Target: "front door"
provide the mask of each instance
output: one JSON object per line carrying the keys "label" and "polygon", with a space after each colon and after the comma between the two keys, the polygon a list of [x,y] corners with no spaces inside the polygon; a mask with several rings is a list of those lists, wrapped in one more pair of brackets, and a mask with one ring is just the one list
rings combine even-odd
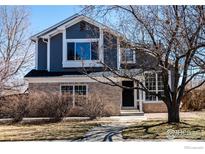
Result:
{"label": "front door", "polygon": [[[134,107],[134,89],[123,89],[122,92],[122,107]],[[126,87],[134,87],[134,82],[132,81],[122,81],[122,85]]]}

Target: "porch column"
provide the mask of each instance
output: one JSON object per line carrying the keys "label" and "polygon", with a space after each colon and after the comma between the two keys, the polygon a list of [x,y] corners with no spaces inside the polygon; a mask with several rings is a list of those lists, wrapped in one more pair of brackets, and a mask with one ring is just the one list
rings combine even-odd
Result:
{"label": "porch column", "polygon": [[143,112],[143,108],[142,104],[143,106],[142,100],[140,100],[139,105],[139,111],[142,112]]}
{"label": "porch column", "polygon": [[[139,91],[140,94],[139,95],[140,100],[139,103],[139,111],[142,112],[143,112],[143,107],[144,95],[144,91],[140,90]],[[141,83],[143,79],[141,77],[140,81]]]}

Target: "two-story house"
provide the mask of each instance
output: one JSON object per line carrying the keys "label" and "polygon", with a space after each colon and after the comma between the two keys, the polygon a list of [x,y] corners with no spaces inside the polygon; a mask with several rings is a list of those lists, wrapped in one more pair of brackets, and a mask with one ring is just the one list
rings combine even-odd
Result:
{"label": "two-story house", "polygon": [[[103,71],[103,65],[97,62],[101,61],[108,66],[117,69],[122,69],[124,58],[131,65],[137,61],[140,63],[143,59],[139,55],[139,57],[132,53],[131,49],[122,47],[123,42],[121,41],[123,37],[121,34],[98,22],[83,15],[76,14],[49,28],[31,37],[31,39],[36,45],[35,69],[31,70],[25,77],[29,84],[29,91],[42,91],[49,92],[72,93],[74,98],[76,94],[87,95],[90,93],[94,93],[103,97],[106,102],[112,104],[115,115],[119,115],[124,110],[130,109],[142,112],[162,112],[166,111],[166,107],[164,103],[156,97],[150,96],[139,90],[125,89],[100,83],[83,74],[82,68],[87,70],[90,73]],[[144,83],[150,90],[158,92],[163,92],[161,79],[158,73],[154,73],[147,78]],[[133,87],[136,84],[132,81],[117,80],[123,85]],[[122,57],[121,53],[122,49],[126,54]],[[150,59],[146,61],[148,65],[151,63]]]}

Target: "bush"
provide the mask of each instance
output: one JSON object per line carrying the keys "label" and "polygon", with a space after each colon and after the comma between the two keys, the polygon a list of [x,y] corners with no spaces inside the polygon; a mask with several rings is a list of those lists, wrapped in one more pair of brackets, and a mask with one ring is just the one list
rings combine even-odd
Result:
{"label": "bush", "polygon": [[22,120],[23,117],[37,117],[35,116],[42,117],[50,117],[57,121],[61,120],[67,113],[72,106],[72,100],[70,96],[66,95],[62,95],[55,93],[51,93],[40,92],[36,93],[31,93],[28,95],[23,96],[21,95],[10,96],[3,99],[1,99],[1,103],[0,108],[1,118],[13,118],[13,122],[18,122]]}
{"label": "bush", "polygon": [[181,109],[184,111],[199,111],[203,109],[204,107],[205,109],[205,92],[202,90],[197,90],[193,91],[189,93],[184,97],[182,101],[182,105]]}
{"label": "bush", "polygon": [[43,117],[50,117],[57,121],[61,120],[68,112],[72,106],[72,97],[68,95],[63,95],[55,93],[51,93],[39,92],[38,93],[34,93],[29,96],[29,115],[27,115],[32,117],[38,115],[36,116]]}
{"label": "bush", "polygon": [[81,110],[81,115],[82,113],[85,117],[86,116],[90,117],[90,119],[95,119],[96,117],[109,116],[110,116],[108,110],[107,106],[103,101],[103,99],[99,96],[95,94],[90,94],[92,95],[88,95],[87,99],[83,98],[80,100],[80,102],[78,97],[78,101],[81,103],[77,104],[80,106]]}
{"label": "bush", "polygon": [[67,95],[63,95],[55,93],[35,92],[36,93],[31,93],[27,95],[18,95],[6,97],[0,100],[0,118],[13,118],[13,122],[18,122],[22,120],[24,116],[25,117],[50,117],[54,119],[56,121],[60,121],[63,117],[68,116],[87,116],[91,118],[91,119],[95,119],[97,117],[106,116],[110,116],[110,115],[112,111],[112,107],[107,105],[103,102],[103,99],[99,96],[95,94],[92,94],[86,97],[81,95],[75,97],[75,107],[73,107],[73,103],[72,96]]}
{"label": "bush", "polygon": [[12,118],[13,118],[13,122],[18,122],[22,120],[24,116],[28,113],[28,96],[26,95],[15,95],[11,96],[8,96],[4,98],[1,99],[1,103],[0,108],[1,117]]}

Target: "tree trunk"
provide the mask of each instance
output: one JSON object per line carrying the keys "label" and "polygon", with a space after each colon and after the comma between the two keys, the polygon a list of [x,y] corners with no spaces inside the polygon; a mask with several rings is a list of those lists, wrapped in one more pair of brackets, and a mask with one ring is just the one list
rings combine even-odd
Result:
{"label": "tree trunk", "polygon": [[169,107],[168,108],[168,123],[179,123],[180,122],[179,109],[179,105],[172,105],[175,103],[171,103],[173,104]]}

